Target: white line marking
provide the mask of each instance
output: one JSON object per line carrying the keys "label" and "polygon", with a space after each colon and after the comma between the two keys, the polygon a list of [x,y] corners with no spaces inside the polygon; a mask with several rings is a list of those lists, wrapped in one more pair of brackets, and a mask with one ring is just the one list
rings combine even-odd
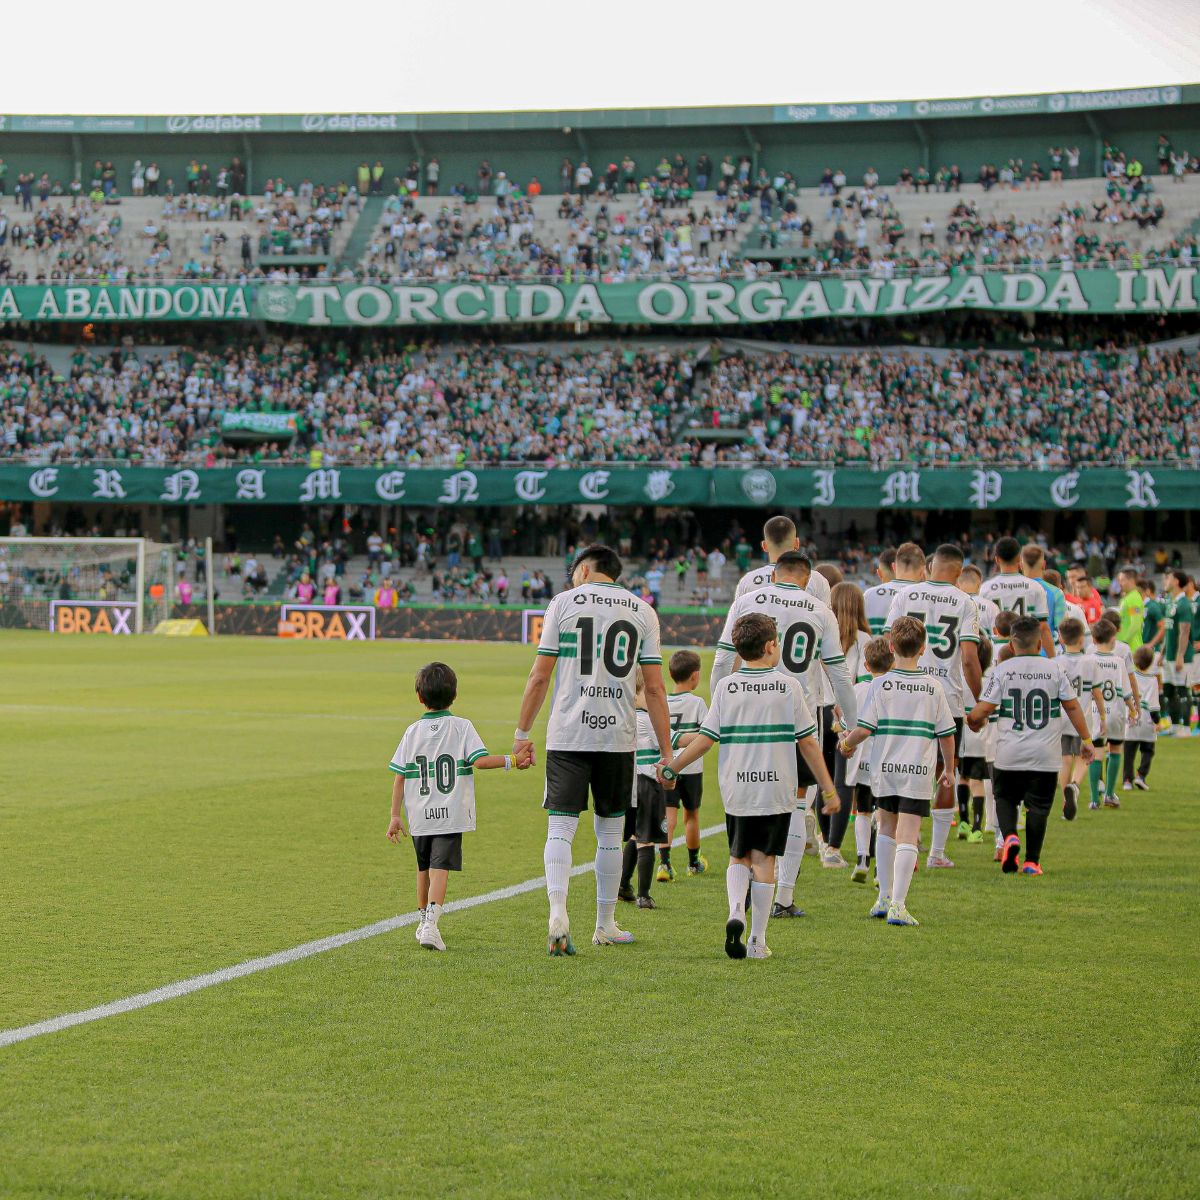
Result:
{"label": "white line marking", "polygon": [[[204,989],[330,951],[417,923],[418,913],[410,912],[338,934],[325,937],[284,950],[84,1010],[5,1030],[0,1030],[0,1047],[6,1046],[179,998]],[[483,894],[449,902],[444,912],[458,912],[486,904],[509,899],[543,888],[546,880],[541,876]],[[574,877],[594,872],[594,861],[573,866],[570,875]],[[701,838],[708,837],[725,829],[723,824],[701,829]],[[685,840],[678,836],[672,843],[673,847],[683,846]]]}

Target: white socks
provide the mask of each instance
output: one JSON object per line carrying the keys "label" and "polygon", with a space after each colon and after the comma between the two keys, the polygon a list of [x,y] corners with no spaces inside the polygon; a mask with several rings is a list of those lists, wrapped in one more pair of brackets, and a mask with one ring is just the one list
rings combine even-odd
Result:
{"label": "white socks", "polygon": [[878,880],[880,901],[885,901],[891,899],[893,871],[897,845],[894,839],[879,832],[876,839],[876,869]]}
{"label": "white socks", "polygon": [[948,836],[956,814],[956,809],[953,807],[944,809],[933,809],[932,814],[932,836],[930,856],[944,856]]}
{"label": "white socks", "polygon": [[805,824],[807,808],[807,802],[803,800],[791,814],[786,851],[778,861],[777,868],[776,902],[785,907],[793,904],[794,890],[808,838]]}
{"label": "white socks", "polygon": [[443,906],[432,902],[427,905],[425,922],[427,926],[437,927],[438,920],[443,910]]}
{"label": "white socks", "polygon": [[903,906],[916,868],[918,852],[917,846],[910,843],[903,843],[895,846],[894,855],[892,893],[892,903],[898,906]]}
{"label": "white socks", "polygon": [[544,857],[545,878],[552,919],[567,920],[567,893],[572,860],[572,845],[578,823],[578,817],[551,814],[548,819],[548,829]]}
{"label": "white socks", "polygon": [[995,804],[992,781],[989,779],[984,781],[984,790],[985,802],[984,806],[985,816],[985,825],[999,836],[998,822]]}
{"label": "white socks", "polygon": [[869,858],[872,827],[872,823],[870,814],[855,813],[853,824],[856,850],[856,855],[859,860]]}
{"label": "white socks", "polygon": [[765,945],[766,941],[766,935],[770,912],[771,901],[775,885],[755,881],[750,884],[752,910],[751,927],[751,939]]}
{"label": "white socks", "polygon": [[745,902],[751,876],[749,868],[743,864],[731,863],[727,868],[726,877],[729,908],[729,919],[745,920]]}
{"label": "white socks", "polygon": [[596,928],[609,929],[615,925],[615,910],[620,879],[622,860],[621,837],[624,825],[624,816],[606,817],[594,816],[594,824],[597,841],[595,861],[596,887]]}

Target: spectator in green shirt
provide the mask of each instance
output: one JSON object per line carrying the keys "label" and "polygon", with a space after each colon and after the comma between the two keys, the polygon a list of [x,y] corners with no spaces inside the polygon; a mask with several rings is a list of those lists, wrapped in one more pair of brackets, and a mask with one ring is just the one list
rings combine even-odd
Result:
{"label": "spectator in green shirt", "polygon": [[1137,586],[1137,574],[1133,567],[1124,567],[1117,573],[1117,581],[1121,594],[1119,606],[1120,622],[1118,640],[1128,645],[1131,651],[1138,649],[1143,643],[1143,630],[1145,610],[1143,597]]}
{"label": "spectator in green shirt", "polygon": [[1155,594],[1153,586],[1149,579],[1142,577],[1136,582],[1144,603],[1142,636],[1144,645],[1159,653],[1161,648],[1160,644],[1165,636],[1164,607]]}

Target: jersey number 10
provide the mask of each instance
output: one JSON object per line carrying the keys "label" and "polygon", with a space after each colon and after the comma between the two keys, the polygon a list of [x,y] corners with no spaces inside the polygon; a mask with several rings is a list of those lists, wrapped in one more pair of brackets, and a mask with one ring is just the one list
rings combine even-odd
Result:
{"label": "jersey number 10", "polygon": [[616,678],[625,678],[633,668],[637,656],[638,640],[638,629],[630,622],[623,620],[615,621],[604,630],[602,644],[598,644],[595,629],[595,619],[589,616],[578,618],[578,652],[581,676],[592,676],[595,671],[595,659],[598,650],[604,667],[608,674]]}

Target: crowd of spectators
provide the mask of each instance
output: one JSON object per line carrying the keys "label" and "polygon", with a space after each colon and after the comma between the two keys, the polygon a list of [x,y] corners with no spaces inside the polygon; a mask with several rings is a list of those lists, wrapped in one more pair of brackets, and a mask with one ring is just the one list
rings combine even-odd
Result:
{"label": "crowd of spectators", "polygon": [[[400,349],[370,342],[359,350],[297,339],[216,350],[186,349],[98,356],[78,351],[64,373],[27,350],[0,349],[0,459],[44,463],[83,460],[211,466],[267,462],[336,465],[427,465],[644,461],[692,464],[826,462],[853,464],[991,462],[1053,467],[1079,463],[1200,462],[1200,363],[1194,353],[992,353],[962,350],[939,356],[877,353],[732,354],[697,362],[694,350],[597,348],[560,353],[474,343],[432,343]],[[294,413],[297,433],[287,441],[236,441],[222,433],[222,416],[234,410]]]}

